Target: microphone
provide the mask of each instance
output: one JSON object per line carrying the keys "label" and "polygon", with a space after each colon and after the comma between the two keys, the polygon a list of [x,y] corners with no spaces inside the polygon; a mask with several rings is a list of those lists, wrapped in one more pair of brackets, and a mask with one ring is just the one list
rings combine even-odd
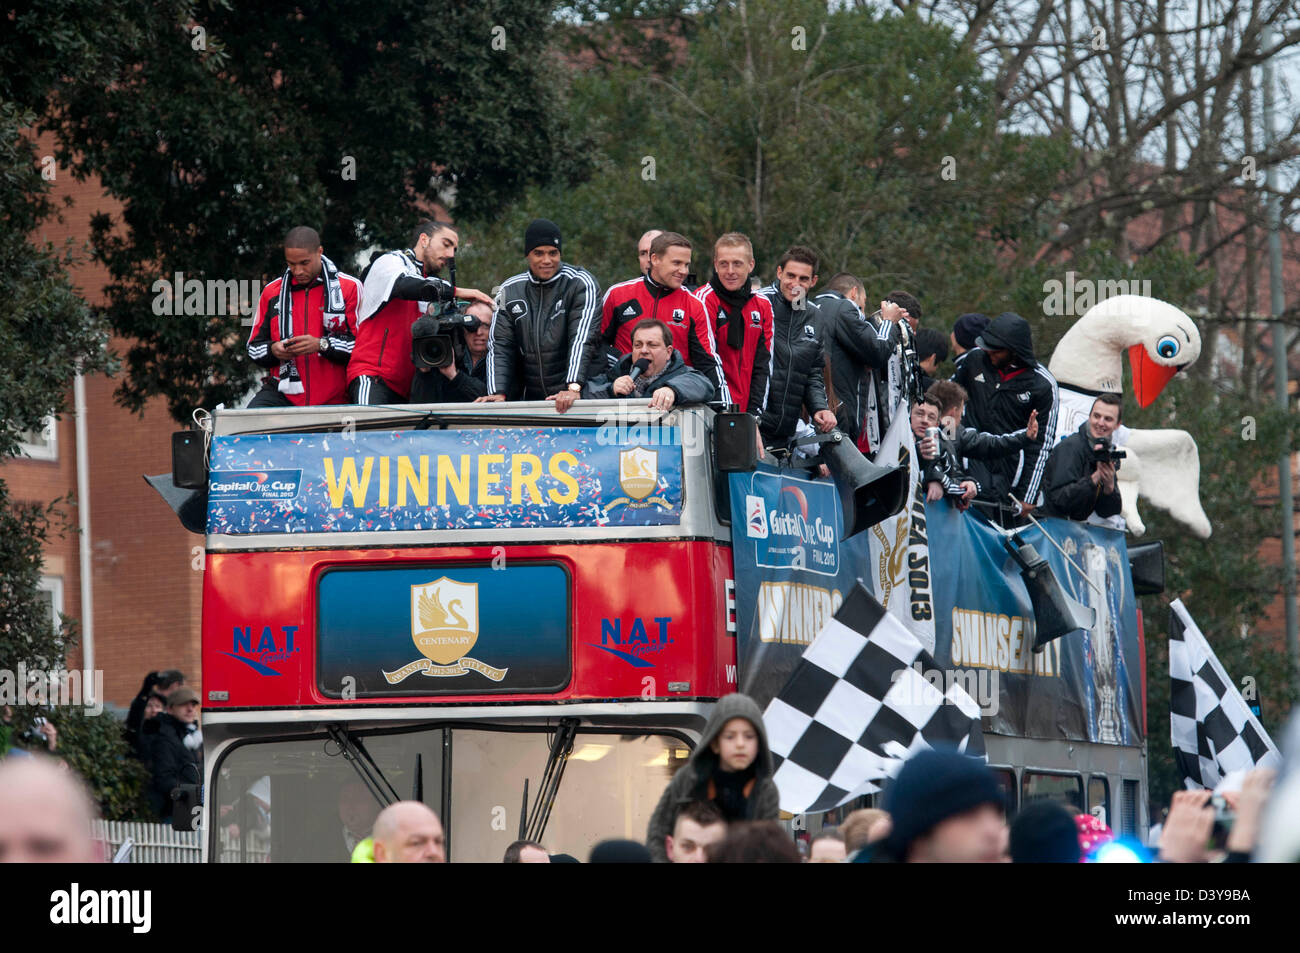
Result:
{"label": "microphone", "polygon": [[628,375],[632,381],[635,381],[638,377],[649,369],[651,363],[648,358],[642,358],[634,363]]}

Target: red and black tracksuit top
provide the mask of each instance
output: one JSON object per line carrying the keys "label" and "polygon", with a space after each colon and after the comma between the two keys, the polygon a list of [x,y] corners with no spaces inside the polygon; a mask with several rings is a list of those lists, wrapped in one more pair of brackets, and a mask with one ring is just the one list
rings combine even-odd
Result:
{"label": "red and black tracksuit top", "polygon": [[702,304],[732,398],[738,401],[748,398],[742,409],[759,416],[766,404],[770,375],[773,323],[773,310],[770,302],[763,294],[753,293],[741,310],[745,326],[743,346],[738,350],[729,347],[727,330],[728,314],[710,282],[695,290],[694,295]]}
{"label": "red and black tracksuit top", "polygon": [[412,326],[424,312],[428,302],[451,300],[455,291],[448,282],[433,276],[424,276],[423,266],[412,250],[389,251],[373,261],[365,277],[362,304],[358,317],[355,347],[347,371],[348,383],[364,375],[380,378],[390,389],[408,399],[415,368],[412,358]]}
{"label": "red and black tracksuit top", "polygon": [[[349,361],[353,354],[362,284],[352,276],[339,272],[338,277],[344,298],[345,318],[329,328],[324,325],[325,284],[322,275],[304,289],[293,285],[290,289],[293,321],[293,336],[305,334],[325,339],[328,348],[322,353],[296,356],[298,372],[303,384],[303,393],[284,395],[295,406],[310,406],[345,403]],[[269,370],[268,386],[277,386],[282,361],[271,353],[271,344],[281,340],[280,320],[273,306],[279,299],[283,276],[272,281],[264,287],[254,314],[254,323],[247,345],[249,356],[256,364]]]}
{"label": "red and black tracksuit top", "polygon": [[663,321],[671,329],[674,348],[688,364],[712,381],[717,391],[716,398],[725,404],[732,402],[726,376],[715,345],[712,330],[701,301],[683,288],[671,289],[658,284],[646,275],[610,286],[604,298],[601,323],[602,341],[616,351],[612,361],[602,362],[599,352],[588,376],[594,378],[607,370],[606,363],[615,363],[621,356],[631,352],[632,331],[641,320],[656,319]]}

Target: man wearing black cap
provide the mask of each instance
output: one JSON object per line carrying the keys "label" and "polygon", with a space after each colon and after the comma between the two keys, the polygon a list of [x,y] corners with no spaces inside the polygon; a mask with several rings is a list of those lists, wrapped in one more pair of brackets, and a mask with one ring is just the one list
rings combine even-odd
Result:
{"label": "man wearing black cap", "polygon": [[520,391],[522,400],[553,400],[559,413],[567,411],[580,395],[599,336],[600,291],[595,278],[587,271],[561,261],[561,235],[558,226],[546,219],[533,220],[525,232],[524,251],[529,269],[508,279],[501,287],[492,321],[487,358],[487,395],[481,401],[503,401]]}
{"label": "man wearing black cap", "polygon": [[[999,505],[998,520],[1007,527],[1039,504],[1048,451],[1055,443],[1058,404],[1057,385],[1051,373],[1034,358],[1030,325],[1020,316],[1006,311],[994,318],[976,341],[976,347],[958,358],[953,379],[968,392],[963,423],[980,431],[993,434],[1010,434],[1027,427],[1031,412],[1036,410],[1040,437],[1018,454],[987,460],[969,460],[968,471],[981,487],[979,498]],[[1012,503],[1009,493],[1022,503]]]}

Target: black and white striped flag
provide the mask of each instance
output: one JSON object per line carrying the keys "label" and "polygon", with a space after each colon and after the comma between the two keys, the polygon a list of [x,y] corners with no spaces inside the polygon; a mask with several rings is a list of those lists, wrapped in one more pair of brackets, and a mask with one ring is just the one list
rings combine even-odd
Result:
{"label": "black and white striped flag", "polygon": [[1280,753],[1225,671],[1202,633],[1179,599],[1171,603],[1169,642],[1171,740],[1176,760],[1188,788],[1215,788],[1227,774],[1259,767],[1280,768]]}
{"label": "black and white striped flag", "polygon": [[781,810],[796,814],[822,812],[878,790],[885,779],[895,776],[905,760],[917,751],[946,745],[973,756],[985,756],[979,706],[955,680],[945,692],[925,677],[937,671],[933,660],[912,633],[858,582],[830,621],[807,648],[787,684],[768,705],[763,717],[776,768],[774,779],[779,790]]}

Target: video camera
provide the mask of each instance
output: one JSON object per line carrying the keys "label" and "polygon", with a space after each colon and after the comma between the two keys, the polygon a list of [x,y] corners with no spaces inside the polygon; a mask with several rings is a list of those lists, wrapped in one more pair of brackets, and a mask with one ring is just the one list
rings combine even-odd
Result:
{"label": "video camera", "polygon": [[[437,369],[455,364],[463,339],[458,339],[457,330],[471,331],[478,326],[480,320],[466,313],[466,305],[454,299],[442,303],[441,308],[434,305],[412,325],[412,361],[418,369]],[[449,274],[452,287],[456,287],[456,269],[454,257],[450,262]]]}
{"label": "video camera", "polygon": [[1090,437],[1090,443],[1095,463],[1112,463],[1118,471],[1120,465],[1120,461],[1127,458],[1126,450],[1114,448],[1110,435],[1103,437]]}

